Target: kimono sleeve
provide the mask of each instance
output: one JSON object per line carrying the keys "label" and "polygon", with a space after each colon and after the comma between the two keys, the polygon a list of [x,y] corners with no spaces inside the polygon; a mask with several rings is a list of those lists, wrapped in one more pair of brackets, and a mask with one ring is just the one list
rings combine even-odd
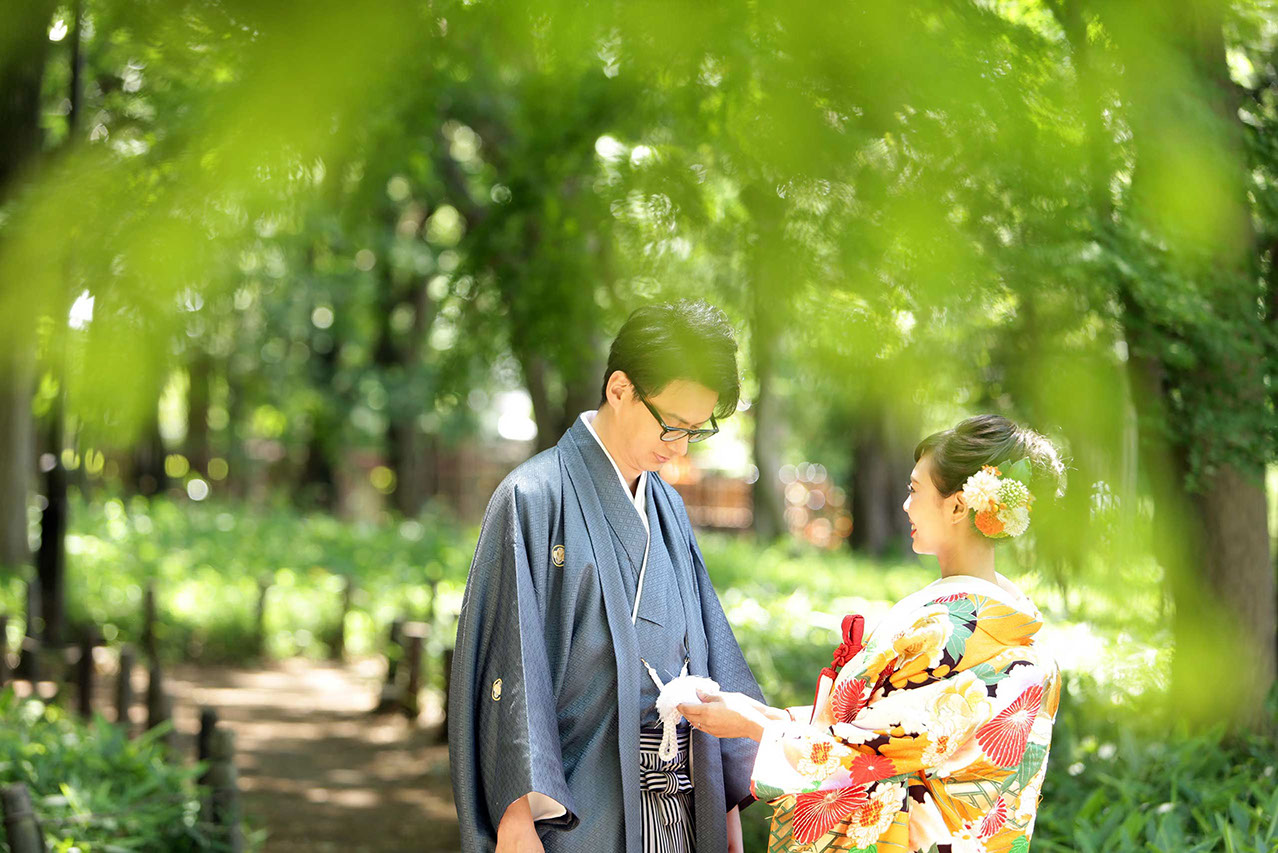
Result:
{"label": "kimono sleeve", "polygon": [[752,788],[759,799],[771,799],[787,793],[803,793],[869,785],[884,779],[923,772],[936,773],[993,717],[984,682],[972,674],[962,675],[921,688],[896,692],[882,709],[865,710],[854,722],[823,726],[781,721],[766,725],[752,774]]}
{"label": "kimono sleeve", "polygon": [[919,772],[936,773],[959,760],[958,753],[994,715],[994,705],[984,680],[974,671],[952,671],[958,662],[946,651],[958,624],[944,605],[931,604],[910,615],[907,628],[885,641],[877,638],[848,664],[849,671],[841,674],[830,695],[832,725],[810,725],[781,721],[766,726],[752,775],[752,787],[759,798],[850,788]]}
{"label": "kimono sleeve", "polygon": [[545,822],[570,830],[580,822],[564,776],[555,700],[545,646],[544,623],[521,522],[537,525],[540,513],[532,501],[521,502],[515,486],[506,481],[493,496],[483,523],[462,606],[453,661],[448,717],[451,773],[464,850],[490,849],[496,838],[496,828],[510,803],[531,792],[542,796],[533,798],[534,812],[553,816]]}

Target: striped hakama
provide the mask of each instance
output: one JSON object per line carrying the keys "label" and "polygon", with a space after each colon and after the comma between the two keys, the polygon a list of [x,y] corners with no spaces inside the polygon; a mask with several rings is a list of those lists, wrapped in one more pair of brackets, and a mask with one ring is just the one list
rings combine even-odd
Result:
{"label": "striped hakama", "polygon": [[658,754],[663,734],[661,728],[642,728],[640,732],[640,776],[643,848],[645,853],[693,853],[695,846],[693,803],[693,786],[690,774],[690,730],[685,724],[677,730],[677,756],[671,761],[662,761]]}

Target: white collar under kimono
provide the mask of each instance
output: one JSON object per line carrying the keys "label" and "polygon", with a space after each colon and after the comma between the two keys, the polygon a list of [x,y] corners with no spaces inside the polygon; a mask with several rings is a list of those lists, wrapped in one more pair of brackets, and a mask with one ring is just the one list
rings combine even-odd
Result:
{"label": "white collar under kimono", "polygon": [[593,421],[599,412],[592,410],[581,413],[580,418],[609,461],[617,475],[619,483],[639,515],[646,533],[645,550],[640,572],[632,615],[632,624],[636,621],[646,573],[651,534],[646,507],[646,497],[647,471],[641,471],[634,494],[630,493],[629,486],[620,471],[619,467],[593,427]]}
{"label": "white collar under kimono", "polygon": [[638,512],[646,530],[648,526],[648,520],[646,510],[646,493],[647,471],[641,471],[635,492],[631,495],[629,486],[620,471],[619,467],[593,427],[593,422],[598,413],[595,409],[581,413],[580,418],[602,450],[614,469],[623,488]]}

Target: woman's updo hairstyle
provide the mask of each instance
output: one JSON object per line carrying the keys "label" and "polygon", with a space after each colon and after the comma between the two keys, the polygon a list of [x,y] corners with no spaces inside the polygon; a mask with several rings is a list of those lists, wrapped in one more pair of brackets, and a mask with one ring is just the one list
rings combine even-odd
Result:
{"label": "woman's updo hairstyle", "polygon": [[1034,431],[1020,426],[1002,416],[987,414],[966,419],[953,428],[935,433],[925,438],[916,446],[914,459],[917,463],[926,453],[932,457],[932,481],[941,495],[947,497],[961,490],[969,477],[988,465],[1006,465],[1028,458],[1031,470],[1030,491],[1039,498],[1063,496],[1066,483],[1065,466],[1058,451],[1049,439]]}

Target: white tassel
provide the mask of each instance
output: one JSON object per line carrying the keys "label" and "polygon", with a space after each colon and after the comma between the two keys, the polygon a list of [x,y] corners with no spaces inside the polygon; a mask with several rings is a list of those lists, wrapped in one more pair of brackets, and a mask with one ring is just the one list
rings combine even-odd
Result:
{"label": "white tassel", "polygon": [[672,761],[677,755],[677,727],[683,716],[678,710],[679,704],[702,704],[697,692],[718,693],[720,689],[719,684],[712,679],[684,674],[662,685],[656,707],[663,725],[663,739],[658,754],[662,761]]}

